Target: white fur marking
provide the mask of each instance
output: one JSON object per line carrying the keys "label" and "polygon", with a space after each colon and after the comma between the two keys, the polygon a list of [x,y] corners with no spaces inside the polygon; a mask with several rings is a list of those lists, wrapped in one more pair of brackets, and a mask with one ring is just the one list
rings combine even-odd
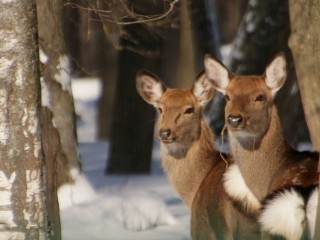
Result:
{"label": "white fur marking", "polygon": [[261,205],[259,201],[247,186],[245,182],[237,165],[236,164],[232,164],[227,170],[223,176],[224,180],[224,186],[226,191],[229,195],[231,197],[238,201],[243,202],[243,205],[247,205],[249,209],[253,210],[253,212],[258,211],[259,211]]}
{"label": "white fur marking", "polygon": [[280,193],[274,198],[268,201],[267,202],[259,218],[262,230],[274,234],[279,235],[291,240],[297,240],[301,239],[303,232],[305,218],[304,203],[303,199],[296,191],[292,190],[287,190]]}
{"label": "white fur marking", "polygon": [[307,220],[309,235],[309,237],[310,235],[312,240],[314,235],[315,230],[316,216],[318,204],[318,188],[316,188],[312,193],[307,203],[306,212]]}
{"label": "white fur marking", "polygon": [[142,78],[145,85],[143,90],[151,97],[151,104],[157,107],[158,100],[160,99],[163,94],[163,90],[162,85],[161,83],[156,81],[152,78],[146,75],[145,74]]}
{"label": "white fur marking", "polygon": [[206,76],[202,76],[199,80],[194,83],[193,92],[194,95],[202,106],[204,106],[212,97],[209,93],[213,90],[213,86],[210,81]]}
{"label": "white fur marking", "polygon": [[225,93],[225,91],[229,83],[229,75],[227,70],[219,63],[213,59],[209,57],[206,57],[204,62],[206,74],[208,75],[209,79],[211,79],[215,84],[217,90],[223,93]]}
{"label": "white fur marking", "polygon": [[273,60],[273,62],[267,67],[266,72],[266,83],[269,88],[271,88],[273,94],[279,90],[283,84],[285,80],[286,76],[286,62],[284,58],[285,57],[280,56]]}

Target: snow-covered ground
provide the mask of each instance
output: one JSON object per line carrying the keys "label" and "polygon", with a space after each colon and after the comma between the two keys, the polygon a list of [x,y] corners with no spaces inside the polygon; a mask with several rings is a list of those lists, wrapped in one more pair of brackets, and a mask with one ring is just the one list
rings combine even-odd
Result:
{"label": "snow-covered ground", "polygon": [[166,239],[171,240],[190,239],[190,213],[186,206],[182,203],[175,191],[169,183],[160,166],[159,151],[158,144],[154,145],[152,175],[116,175],[108,176],[104,175],[108,149],[108,142],[95,142],[96,127],[95,129],[96,104],[101,90],[100,82],[95,79],[72,80],[77,115],[81,116],[78,122],[79,152],[83,168],[83,174],[77,177],[75,185],[62,187],[59,192],[59,199],[61,211],[62,233],[64,240],[85,240],[108,239],[112,240],[127,239],[151,240],[156,239],[162,240]]}

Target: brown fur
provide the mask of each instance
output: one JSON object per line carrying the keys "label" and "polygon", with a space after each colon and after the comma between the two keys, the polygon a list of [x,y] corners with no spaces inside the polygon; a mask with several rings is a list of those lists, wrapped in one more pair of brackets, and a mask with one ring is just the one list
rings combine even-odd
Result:
{"label": "brown fur", "polygon": [[[207,56],[205,62],[207,75],[214,83],[216,87],[226,95],[227,103],[225,109],[225,119],[228,130],[231,152],[238,166],[247,185],[258,200],[262,201],[266,196],[283,187],[295,185],[305,187],[311,186],[318,183],[319,176],[317,169],[319,154],[309,152],[299,153],[287,145],[283,139],[281,126],[277,111],[273,103],[273,95],[283,84],[286,76],[285,65],[285,60],[283,56],[279,56],[268,66],[264,75],[260,76],[237,76],[233,74],[221,64]],[[243,120],[239,125],[232,126],[231,116],[242,116]]]}
{"label": "brown fur", "polygon": [[[253,220],[240,213],[230,200],[224,190],[222,183],[222,176],[226,169],[226,163],[219,152],[213,148],[214,142],[214,136],[208,125],[204,120],[202,114],[202,109],[205,103],[213,97],[214,89],[209,83],[204,74],[200,75],[191,89],[172,89],[168,88],[154,76],[146,72],[140,72],[137,76],[137,89],[141,96],[149,103],[153,105],[158,109],[157,134],[161,141],[161,147],[162,163],[171,183],[192,212],[191,229],[193,239],[256,239],[259,233]],[[170,129],[170,136],[166,137],[161,137],[161,131],[165,129]]]}

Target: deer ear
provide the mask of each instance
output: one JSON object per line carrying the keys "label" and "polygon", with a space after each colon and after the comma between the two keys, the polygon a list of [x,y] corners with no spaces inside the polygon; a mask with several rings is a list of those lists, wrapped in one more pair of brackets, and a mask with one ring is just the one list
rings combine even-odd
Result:
{"label": "deer ear", "polygon": [[204,70],[198,76],[195,81],[192,88],[192,92],[194,96],[195,96],[201,105],[202,106],[206,105],[213,97],[216,91],[212,82],[212,81],[209,80]]}
{"label": "deer ear", "polygon": [[285,81],[287,76],[286,63],[285,57],[283,53],[279,53],[267,67],[265,73],[265,82],[267,86],[271,89],[272,93],[273,94],[277,92],[283,85]]}
{"label": "deer ear", "polygon": [[137,74],[136,79],[136,87],[138,92],[143,99],[148,103],[156,107],[158,106],[158,103],[164,92],[165,92],[166,88],[163,82],[156,76],[144,70],[140,70]]}
{"label": "deer ear", "polygon": [[228,69],[221,63],[217,61],[213,58],[210,55],[206,54],[204,60],[204,64],[206,73],[208,77],[212,82],[212,83],[217,90],[223,93],[225,93],[227,87],[230,81],[230,73]]}

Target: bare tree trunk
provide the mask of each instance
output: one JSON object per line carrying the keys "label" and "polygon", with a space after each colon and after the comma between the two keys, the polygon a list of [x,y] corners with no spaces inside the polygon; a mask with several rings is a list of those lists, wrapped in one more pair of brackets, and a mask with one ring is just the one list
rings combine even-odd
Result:
{"label": "bare tree trunk", "polygon": [[239,26],[246,9],[248,4],[248,0],[227,0],[229,1],[221,0],[208,0],[216,3],[217,12],[216,10],[217,17],[219,24],[219,28],[221,36],[221,40],[222,44],[226,44],[231,43],[234,39],[236,35]]}
{"label": "bare tree trunk", "polygon": [[60,212],[58,199],[57,195],[58,185],[59,181],[58,180],[59,175],[57,173],[57,169],[61,169],[63,167],[61,163],[57,161],[57,157],[61,149],[60,137],[57,129],[53,126],[52,119],[52,112],[47,108],[43,106],[41,113],[42,144],[45,161],[46,177],[46,182],[45,186],[46,192],[46,204],[48,216],[47,219],[47,226],[48,228],[47,233],[48,239],[53,240],[57,240],[61,239],[61,231]]}
{"label": "bare tree trunk", "polygon": [[[320,152],[320,96],[319,92],[320,86],[320,53],[320,34],[319,30],[320,18],[320,2],[315,0],[290,0],[289,2],[291,26],[292,32],[289,43],[293,53],[298,79],[305,115],[314,149]],[[320,209],[318,204],[317,222],[314,239],[320,239]],[[318,202],[320,202],[320,193],[318,197]],[[318,168],[320,171],[320,163]]]}
{"label": "bare tree trunk", "polygon": [[1,21],[0,36],[0,127],[0,202],[0,239],[47,239],[47,213],[45,205],[46,199],[44,161],[42,153],[42,146],[40,122],[40,91],[37,35],[36,2],[32,1],[18,0],[14,1],[3,1],[0,5],[0,17]]}
{"label": "bare tree trunk", "polygon": [[185,88],[191,85],[196,75],[195,52],[195,43],[193,35],[193,31],[191,22],[190,5],[190,0],[182,0],[180,10],[180,47],[178,67],[177,71],[177,75],[175,83],[175,87],[179,87],[180,88],[184,87]]}
{"label": "bare tree trunk", "polygon": [[58,156],[58,161],[61,168],[57,171],[59,175],[59,185],[65,182],[71,181],[70,173],[74,170],[79,173],[80,165],[77,149],[76,129],[75,118],[75,112],[73,98],[71,90],[71,68],[69,56],[66,51],[64,34],[63,31],[63,19],[62,15],[63,11],[63,0],[57,0],[53,1],[49,0],[37,0],[37,4],[39,28],[39,44],[45,54],[48,58],[46,62],[43,62],[45,65],[43,73],[44,83],[48,89],[49,106],[53,114],[53,120],[59,132],[61,140],[61,150]]}

